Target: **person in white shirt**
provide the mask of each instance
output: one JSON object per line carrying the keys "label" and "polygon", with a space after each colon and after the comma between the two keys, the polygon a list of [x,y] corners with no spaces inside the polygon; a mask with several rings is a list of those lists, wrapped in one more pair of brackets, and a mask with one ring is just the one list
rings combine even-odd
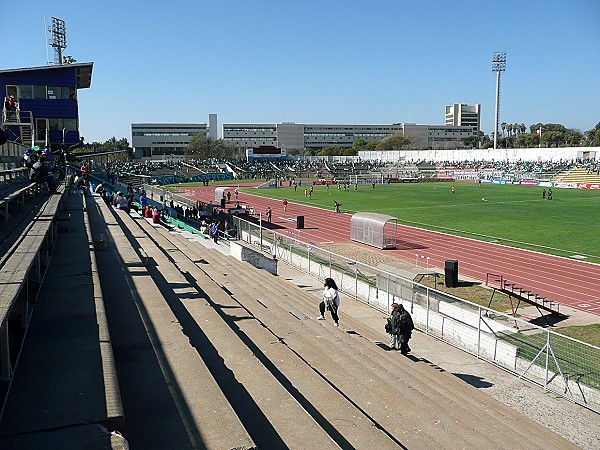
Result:
{"label": "person in white shirt", "polygon": [[316,320],[325,320],[324,314],[326,309],[330,311],[332,318],[334,322],[334,326],[339,327],[339,317],[337,312],[340,304],[340,298],[337,286],[335,282],[332,278],[326,278],[324,283],[323,300],[319,303],[320,315]]}

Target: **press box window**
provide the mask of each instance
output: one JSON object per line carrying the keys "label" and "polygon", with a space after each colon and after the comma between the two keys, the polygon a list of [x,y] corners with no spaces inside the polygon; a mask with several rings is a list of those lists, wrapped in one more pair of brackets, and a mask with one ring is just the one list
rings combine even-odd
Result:
{"label": "press box window", "polygon": [[52,99],[52,100],[64,98],[62,96],[62,88],[60,87],[54,87],[48,86],[48,99]]}
{"label": "press box window", "polygon": [[19,94],[21,99],[32,99],[33,97],[33,90],[31,85],[20,85],[19,90]]}
{"label": "press box window", "polygon": [[46,99],[46,86],[38,86],[34,85],[33,88],[33,98],[36,99]]}

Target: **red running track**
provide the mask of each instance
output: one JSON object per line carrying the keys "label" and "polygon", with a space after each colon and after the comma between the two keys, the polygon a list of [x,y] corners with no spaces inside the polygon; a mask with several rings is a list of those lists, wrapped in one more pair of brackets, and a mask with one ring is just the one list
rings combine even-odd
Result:
{"label": "red running track", "polygon": [[[381,252],[408,262],[415,261],[417,254],[420,261],[428,261],[429,267],[443,268],[446,259],[459,260],[459,276],[485,282],[487,273],[502,274],[504,278],[532,292],[558,303],[593,314],[600,315],[600,297],[598,286],[600,282],[600,265],[469,239],[407,226],[398,225],[397,248],[393,250],[383,250],[367,247],[375,252]],[[240,192],[239,203],[254,207],[255,215],[266,212],[268,206],[273,210],[273,225],[290,231],[295,230],[297,215],[305,216],[305,228],[299,232],[298,239],[319,247],[333,243],[350,243],[361,245],[349,239],[351,215],[299,204],[289,203],[285,213],[281,201]],[[204,187],[185,187],[186,197],[205,202],[214,201],[214,186]],[[230,204],[236,204],[233,195]],[[231,192],[236,185],[231,185]]]}

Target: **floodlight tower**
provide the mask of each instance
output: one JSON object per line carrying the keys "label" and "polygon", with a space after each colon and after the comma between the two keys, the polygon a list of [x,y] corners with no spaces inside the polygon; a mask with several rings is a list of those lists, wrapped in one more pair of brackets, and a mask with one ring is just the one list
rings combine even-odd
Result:
{"label": "floodlight tower", "polygon": [[498,132],[499,110],[500,86],[500,73],[506,70],[506,52],[494,52],[492,60],[492,71],[496,73],[496,105],[495,112],[494,145],[494,149],[497,149],[497,136]]}
{"label": "floodlight tower", "polygon": [[63,63],[62,51],[67,47],[66,40],[66,25],[64,20],[58,19],[54,17],[51,17],[51,25],[48,30],[51,34],[50,42],[50,46],[54,47],[55,55],[54,63],[57,65],[62,65]]}

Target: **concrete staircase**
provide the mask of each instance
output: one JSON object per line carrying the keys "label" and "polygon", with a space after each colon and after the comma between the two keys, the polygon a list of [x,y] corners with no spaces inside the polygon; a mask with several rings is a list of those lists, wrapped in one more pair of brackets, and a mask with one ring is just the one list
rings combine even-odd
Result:
{"label": "concrete staircase", "polygon": [[[178,422],[185,424],[185,434],[177,443],[177,448],[446,448],[575,448],[572,444],[451,375],[413,356],[407,358],[386,348],[382,315],[380,332],[344,311],[368,307],[343,298],[340,329],[333,327],[331,320],[316,321],[318,297],[292,285],[285,280],[202,246],[140,218],[109,210],[99,203],[112,244],[108,247],[120,261],[120,271],[106,274],[114,284],[122,276],[129,290],[107,307],[109,318],[118,316],[110,332],[116,336],[120,327],[144,328],[139,340],[116,345],[115,352],[120,378],[127,424],[124,433],[134,448],[160,448],[161,439],[174,441]],[[144,390],[143,371],[157,364],[164,380],[154,379],[168,387],[168,395],[158,396],[159,386],[148,384]],[[161,424],[153,405],[138,401],[144,393],[168,404]],[[127,372],[137,370],[142,380],[128,379]],[[136,363],[142,353],[150,366]],[[165,421],[173,421],[172,430],[167,428]],[[118,317],[122,312],[127,320]]]}

